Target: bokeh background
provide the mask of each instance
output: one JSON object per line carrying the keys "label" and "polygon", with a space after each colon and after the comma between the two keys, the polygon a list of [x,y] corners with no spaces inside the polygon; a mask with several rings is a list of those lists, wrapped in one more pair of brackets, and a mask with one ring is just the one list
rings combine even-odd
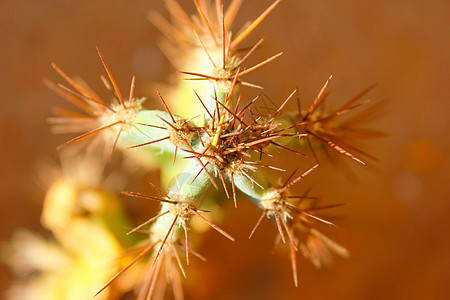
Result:
{"label": "bokeh background", "polygon": [[[208,233],[200,252],[209,258],[207,263],[197,263],[191,279],[185,282],[186,299],[450,299],[449,183],[450,179],[449,139],[450,1],[391,0],[369,1],[310,1],[284,0],[247,41],[248,45],[264,35],[265,43],[251,62],[257,62],[279,51],[285,52],[281,58],[249,76],[249,81],[262,85],[273,99],[284,100],[295,87],[299,87],[303,102],[310,103],[328,77],[334,75],[330,106],[336,106],[376,81],[379,85],[368,95],[373,100],[390,99],[386,115],[374,125],[389,134],[386,138],[369,141],[365,148],[381,160],[372,167],[363,168],[347,160],[344,168],[329,166],[311,175],[299,189],[312,185],[314,193],[336,202],[349,202],[340,212],[346,217],[338,221],[338,229],[324,231],[349,249],[353,255],[347,260],[338,259],[332,268],[317,270],[307,261],[299,259],[300,288],[294,288],[287,254],[271,254],[276,229],[267,221],[249,242],[247,237],[260,212],[242,197],[238,209],[228,209],[223,225],[238,241],[233,244],[213,233]],[[51,135],[46,120],[52,107],[64,101],[42,84],[43,77],[59,80],[49,63],[54,62],[70,74],[79,74],[97,91],[104,92],[98,76],[104,73],[94,47],[100,47],[120,86],[126,91],[132,74],[137,76],[137,94],[154,98],[153,81],[165,83],[174,70],[156,46],[160,33],[146,19],[147,11],[155,9],[165,14],[162,1],[150,0],[119,1],[115,0],[51,0],[30,1],[2,0],[0,4],[0,240],[8,240],[16,228],[28,228],[46,234],[40,227],[39,218],[44,192],[36,182],[36,162],[56,155],[55,147],[68,137]],[[237,18],[235,30],[265,9],[272,0],[245,0]],[[5,266],[0,266],[0,291],[6,290],[11,282],[11,274]],[[194,12],[191,1],[181,1],[189,11]]]}

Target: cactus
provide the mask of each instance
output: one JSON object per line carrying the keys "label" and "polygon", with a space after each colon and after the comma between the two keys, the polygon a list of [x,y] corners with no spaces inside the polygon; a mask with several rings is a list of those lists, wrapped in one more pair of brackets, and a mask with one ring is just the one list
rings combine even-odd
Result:
{"label": "cactus", "polygon": [[[150,12],[150,20],[165,35],[160,47],[179,72],[179,79],[166,94],[157,91],[148,97],[159,99],[166,111],[144,108],[146,97],[137,98],[134,92],[135,78],[132,77],[129,95],[123,96],[101,51],[96,49],[108,77],[100,76],[106,87],[114,95],[111,103],[104,101],[83,82],[72,78],[54,64],[51,65],[69,86],[47,82],[50,87],[80,109],[83,113],[57,110],[56,115],[48,120],[55,133],[83,132],[57,148],[64,151],[71,144],[83,145],[89,152],[103,143],[104,149],[103,160],[107,162],[115,150],[144,167],[158,168],[161,173],[162,188],[150,183],[160,194],[160,198],[135,191],[122,191],[123,195],[159,202],[161,206],[158,213],[125,234],[117,228],[124,228],[129,222],[116,196],[98,195],[100,209],[94,209],[69,197],[58,199],[64,187],[53,188],[43,212],[43,225],[54,234],[56,242],[71,250],[68,233],[74,224],[99,225],[104,232],[97,236],[110,236],[115,248],[114,255],[128,254],[115,262],[109,281],[93,285],[97,292],[91,295],[104,299],[117,299],[128,291],[135,291],[138,299],[163,298],[166,284],[171,284],[175,299],[183,299],[180,276],[187,277],[185,266],[189,265],[192,256],[203,259],[195,250],[201,241],[201,232],[192,220],[197,219],[229,240],[235,241],[232,235],[220,227],[202,203],[206,191],[212,188],[226,197],[230,201],[216,201],[218,210],[232,201],[236,209],[243,193],[263,212],[250,234],[252,236],[264,218],[270,219],[278,231],[277,243],[288,244],[294,284],[298,285],[296,255],[299,251],[317,267],[329,264],[334,255],[349,257],[348,251],[316,229],[317,222],[333,226],[332,222],[318,216],[315,211],[336,206],[316,206],[319,198],[306,195],[295,195],[291,188],[320,166],[320,162],[329,156],[318,155],[326,149],[347,157],[361,164],[366,164],[362,159],[374,157],[353,145],[351,141],[381,136],[379,131],[360,127],[378,112],[376,105],[345,120],[340,117],[368,103],[362,100],[372,87],[368,88],[329,114],[323,109],[331,77],[327,80],[310,107],[306,110],[301,107],[297,89],[276,103],[282,103],[262,113],[258,107],[264,100],[263,93],[253,99],[244,99],[239,91],[243,88],[263,89],[256,84],[245,81],[245,75],[253,71],[257,72],[283,54],[277,53],[253,66],[246,66],[247,57],[255,54],[263,39],[243,51],[238,48],[259,24],[273,11],[280,1],[276,1],[236,34],[231,32],[232,24],[243,0],[233,0],[225,11],[222,1],[193,0],[197,15],[189,16],[175,0],[165,0],[171,18],[169,22],[157,12]],[[264,162],[266,158],[280,155],[285,150],[305,158],[305,163],[292,172]],[[285,107],[297,99],[297,112],[286,112]],[[145,234],[144,240],[134,237],[140,231]],[[78,210],[88,211],[87,215],[73,214]],[[64,296],[67,300],[73,291],[66,290]],[[78,243],[88,237],[74,237]],[[125,247],[132,247],[130,253],[126,253]],[[72,157],[83,156],[82,151]],[[303,174],[295,176],[298,169]]]}

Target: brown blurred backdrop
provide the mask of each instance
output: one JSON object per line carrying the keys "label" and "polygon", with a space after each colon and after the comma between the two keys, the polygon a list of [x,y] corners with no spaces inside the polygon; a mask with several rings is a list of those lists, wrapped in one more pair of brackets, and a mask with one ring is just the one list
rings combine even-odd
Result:
{"label": "brown blurred backdrop", "polygon": [[[379,85],[370,94],[371,100],[390,98],[388,114],[375,124],[390,135],[385,139],[368,141],[366,149],[382,160],[371,168],[362,168],[347,160],[347,171],[329,166],[312,175],[301,188],[314,181],[314,193],[336,202],[350,202],[341,212],[346,216],[337,229],[324,231],[352,252],[350,260],[339,260],[331,269],[317,270],[307,261],[299,259],[300,288],[293,287],[287,253],[270,255],[276,231],[268,221],[250,242],[246,239],[260,212],[242,197],[238,209],[229,209],[223,226],[238,239],[232,244],[211,232],[200,250],[209,262],[195,264],[185,285],[186,299],[450,299],[449,183],[450,179],[449,139],[450,1],[391,0],[373,1],[309,1],[285,0],[246,42],[256,42],[262,35],[267,39],[253,60],[253,64],[279,51],[284,51],[283,57],[249,76],[249,81],[263,85],[272,98],[282,101],[298,85],[304,102],[309,104],[329,76],[334,75],[330,106],[336,106],[376,81]],[[42,84],[43,77],[59,80],[49,63],[54,62],[70,74],[80,74],[97,92],[105,94],[98,76],[104,73],[94,48],[99,45],[119,85],[126,91],[132,74],[137,76],[137,95],[153,97],[152,81],[167,82],[167,75],[174,71],[155,44],[160,35],[145,17],[151,8],[164,13],[162,1],[150,0],[119,1],[63,0],[1,0],[0,5],[0,233],[0,240],[8,240],[16,228],[31,228],[39,232],[39,214],[44,193],[36,183],[35,163],[43,158],[56,157],[55,146],[61,144],[68,136],[52,136],[45,120],[50,114],[51,107],[64,101]],[[245,0],[238,16],[235,30],[250,18],[254,18],[270,4],[271,0]],[[0,290],[5,290],[10,282],[10,272],[0,265]],[[181,1],[192,13],[194,7],[190,1]]]}

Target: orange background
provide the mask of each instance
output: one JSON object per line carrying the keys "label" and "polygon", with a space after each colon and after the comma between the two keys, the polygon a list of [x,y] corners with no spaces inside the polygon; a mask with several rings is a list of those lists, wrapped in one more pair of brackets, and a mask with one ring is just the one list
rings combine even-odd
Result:
{"label": "orange background", "polygon": [[[362,168],[346,160],[346,168],[325,167],[297,187],[300,191],[313,182],[313,192],[334,202],[349,202],[347,206],[338,210],[346,218],[338,221],[339,229],[323,231],[349,249],[353,255],[347,260],[338,259],[331,269],[317,270],[307,261],[299,259],[300,288],[293,287],[287,253],[270,255],[276,231],[267,220],[251,241],[247,237],[260,212],[242,196],[237,209],[228,209],[223,227],[238,239],[234,244],[210,231],[200,251],[209,261],[192,265],[184,288],[188,299],[450,299],[449,181],[449,115],[450,25],[448,1],[304,1],[284,0],[247,41],[248,45],[264,36],[266,42],[248,64],[255,63],[279,51],[285,52],[281,58],[248,76],[249,81],[262,85],[270,96],[280,103],[298,86],[304,103],[309,104],[329,76],[333,76],[330,106],[336,107],[374,82],[379,84],[368,96],[372,99],[390,98],[388,112],[376,125],[390,135],[386,138],[369,141],[364,148],[382,160],[371,168]],[[162,1],[122,1],[54,0],[26,1],[4,0],[0,2],[0,171],[0,240],[8,240],[16,228],[29,228],[44,233],[39,227],[39,214],[44,193],[36,183],[35,165],[40,159],[57,156],[55,147],[65,141],[67,136],[52,136],[45,120],[50,114],[50,108],[64,101],[43,85],[42,77],[60,80],[50,66],[53,61],[70,74],[79,74],[97,91],[106,95],[98,77],[103,71],[95,50],[99,46],[120,86],[127,92],[132,73],[138,77],[136,95],[154,97],[151,81],[167,82],[167,75],[174,71],[155,45],[161,34],[146,20],[146,13],[153,8],[165,14]],[[248,20],[254,18],[270,4],[271,0],[245,0],[237,18],[235,30]],[[6,267],[0,265],[0,289],[5,290],[10,282],[10,273]],[[185,7],[194,12],[192,3],[186,0]]]}

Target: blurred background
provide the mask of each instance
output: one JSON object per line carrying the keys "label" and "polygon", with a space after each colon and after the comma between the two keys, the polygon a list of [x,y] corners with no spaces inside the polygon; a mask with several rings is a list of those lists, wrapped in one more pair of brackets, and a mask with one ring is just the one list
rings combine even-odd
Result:
{"label": "blurred background", "polygon": [[[209,232],[199,251],[209,259],[207,263],[195,263],[184,286],[187,299],[326,299],[450,299],[450,293],[449,184],[450,180],[449,137],[450,1],[389,0],[373,1],[310,1],[284,0],[246,42],[248,47],[264,35],[265,43],[248,64],[255,63],[280,51],[285,52],[282,57],[248,76],[249,81],[264,86],[267,93],[280,104],[298,85],[303,103],[310,104],[328,77],[333,76],[329,107],[336,107],[373,83],[379,84],[368,96],[372,100],[390,99],[387,114],[373,125],[389,134],[386,138],[368,141],[364,149],[381,160],[367,169],[343,158],[345,167],[327,166],[306,179],[300,190],[313,185],[313,194],[322,196],[333,203],[347,202],[339,211],[345,218],[338,220],[338,229],[322,229],[332,238],[347,247],[353,255],[348,260],[338,259],[332,268],[317,270],[306,260],[299,258],[300,288],[294,288],[287,253],[271,253],[276,232],[274,226],[266,221],[251,241],[246,238],[261,213],[242,196],[237,209],[229,208],[222,226],[238,240],[234,244]],[[136,75],[136,96],[149,96],[147,107],[152,107],[154,97],[153,82],[169,83],[168,76],[175,71],[156,45],[161,35],[146,18],[148,11],[154,9],[167,16],[162,1],[150,0],[119,1],[61,0],[20,1],[2,0],[0,6],[0,96],[0,241],[8,240],[17,228],[27,228],[45,234],[40,225],[39,216],[45,191],[37,184],[36,165],[40,160],[57,157],[55,147],[67,140],[68,136],[52,136],[46,123],[52,107],[65,101],[42,84],[43,77],[61,81],[49,65],[53,61],[69,74],[80,74],[100,95],[107,95],[99,78],[103,71],[94,46],[99,46],[121,88],[127,92],[132,74]],[[235,31],[271,4],[272,0],[245,0],[235,22]],[[11,282],[11,272],[0,264],[0,291],[6,290]],[[188,1],[181,1],[188,11],[194,13],[194,5]]]}

